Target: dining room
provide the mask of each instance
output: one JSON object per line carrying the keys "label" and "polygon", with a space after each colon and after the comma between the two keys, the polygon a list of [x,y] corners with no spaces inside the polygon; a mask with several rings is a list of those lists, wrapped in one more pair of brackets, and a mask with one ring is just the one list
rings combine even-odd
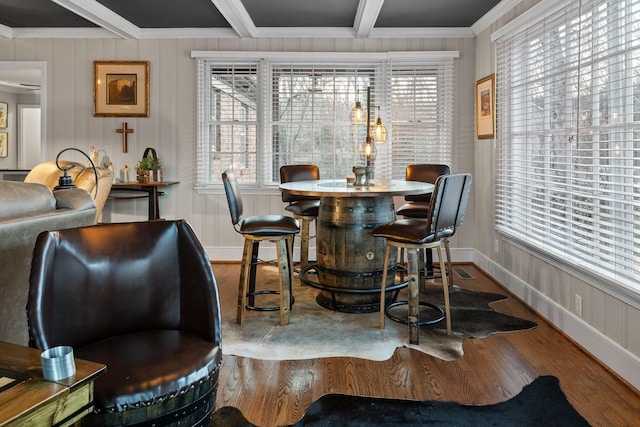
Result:
{"label": "dining room", "polygon": [[[109,158],[116,174],[137,164],[148,147],[153,147],[162,163],[163,180],[170,182],[157,202],[163,219],[187,219],[213,262],[240,264],[245,239],[232,228],[221,173],[232,168],[241,186],[246,215],[291,215],[282,199],[279,168],[288,164],[318,164],[321,179],[347,184],[347,178],[367,180],[366,171],[358,176],[352,168],[368,168],[372,183],[405,179],[406,166],[413,163],[447,164],[453,173],[472,173],[473,182],[463,226],[449,242],[453,263],[470,265],[513,294],[633,388],[640,389],[640,340],[633,327],[640,318],[637,240],[637,139],[633,134],[637,88],[636,29],[623,19],[636,19],[636,2],[614,17],[604,14],[622,7],[620,0],[594,1],[507,0],[448,6],[464,17],[481,3],[487,8],[469,21],[446,26],[433,24],[437,13],[407,13],[405,6],[426,7],[428,2],[410,1],[394,11],[390,1],[317,2],[312,11],[279,13],[278,2],[214,0],[183,9],[164,1],[174,17],[208,16],[208,26],[149,27],[148,13],[116,11],[112,1],[54,2],[30,9],[61,17],[56,25],[0,22],[0,67],[33,66],[42,72],[42,161],[50,161],[65,148],[96,149]],[[150,73],[145,87],[149,96],[148,115],[100,115],[95,112],[95,62],[148,62]],[[7,103],[7,157],[0,157],[0,170],[17,169],[18,104],[34,103],[32,98],[1,90]],[[100,222],[146,221],[150,215],[148,199],[106,202]],[[310,222],[308,261],[323,259],[323,238],[317,221]],[[590,44],[588,37],[603,28],[628,37],[626,46],[610,40]],[[380,118],[388,136],[367,153],[366,138]],[[312,16],[325,24],[284,24],[278,20],[291,15],[300,19]],[[365,124],[354,124],[352,114],[357,105],[369,110]],[[402,193],[390,195],[394,211],[406,202]],[[239,270],[225,266],[222,270],[237,285]],[[301,239],[296,237],[292,260],[301,261]],[[265,258],[277,258],[275,246],[263,245]],[[123,122],[130,127],[127,150],[123,150]],[[616,66],[597,61],[617,57]],[[9,16],[8,5],[2,4],[0,16]]]}

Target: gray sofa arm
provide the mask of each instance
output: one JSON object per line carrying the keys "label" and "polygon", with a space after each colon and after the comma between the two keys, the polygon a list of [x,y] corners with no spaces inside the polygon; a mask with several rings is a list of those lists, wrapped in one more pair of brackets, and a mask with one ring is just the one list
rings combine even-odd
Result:
{"label": "gray sofa arm", "polygon": [[56,209],[86,210],[87,209],[96,208],[95,202],[91,196],[86,190],[75,188],[70,189],[54,190],[53,194],[56,200]]}

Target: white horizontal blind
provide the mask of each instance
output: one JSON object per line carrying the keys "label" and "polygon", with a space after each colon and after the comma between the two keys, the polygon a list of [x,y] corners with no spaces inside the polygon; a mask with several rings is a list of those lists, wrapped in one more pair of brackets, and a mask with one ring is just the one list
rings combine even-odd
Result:
{"label": "white horizontal blind", "polygon": [[264,162],[264,166],[272,168],[263,172],[267,182],[279,183],[279,168],[284,165],[298,163],[317,164],[322,178],[336,178],[350,176],[354,165],[363,164],[364,160],[359,158],[359,145],[365,141],[366,126],[354,126],[351,122],[351,113],[357,99],[361,99],[362,107],[366,110],[366,90],[369,86],[374,97],[379,91],[376,82],[374,65],[359,64],[357,68],[345,65],[301,64],[292,65],[280,64],[273,64],[271,70],[271,111],[269,135],[272,162]]}
{"label": "white horizontal blind", "polygon": [[392,136],[389,146],[390,152],[390,176],[396,179],[404,179],[406,165],[414,163],[422,163],[451,164],[453,113],[453,98],[455,77],[453,59],[439,62],[414,64],[395,62],[390,64],[390,103]]}
{"label": "white horizontal blind", "polygon": [[222,172],[228,169],[235,170],[238,181],[257,183],[258,145],[257,139],[258,127],[257,113],[258,109],[258,76],[256,63],[246,63],[230,64],[225,66],[207,61],[202,61],[199,82],[199,148],[198,165],[201,185],[221,181]]}
{"label": "white horizontal blind", "polygon": [[501,231],[588,273],[598,275],[640,292],[640,106],[640,0],[584,0],[570,4],[523,31],[498,41],[496,71],[499,151],[497,189],[497,225]]}

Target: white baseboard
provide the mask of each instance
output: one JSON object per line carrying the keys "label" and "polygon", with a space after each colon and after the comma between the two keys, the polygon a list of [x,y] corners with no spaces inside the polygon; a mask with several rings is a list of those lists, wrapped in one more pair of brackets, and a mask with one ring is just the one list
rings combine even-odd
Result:
{"label": "white baseboard", "polygon": [[475,251],[473,262],[503,286],[521,299],[539,314],[557,327],[597,359],[607,366],[637,389],[640,390],[640,359],[636,356],[568,310],[555,302],[542,293],[479,252]]}

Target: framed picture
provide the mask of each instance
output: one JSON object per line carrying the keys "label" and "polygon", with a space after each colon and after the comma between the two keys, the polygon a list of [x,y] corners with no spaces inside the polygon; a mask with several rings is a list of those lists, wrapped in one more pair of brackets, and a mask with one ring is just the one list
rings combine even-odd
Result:
{"label": "framed picture", "polygon": [[8,132],[0,132],[0,158],[8,157]]}
{"label": "framed picture", "polygon": [[492,74],[476,82],[476,117],[477,139],[490,139],[495,137],[495,74]]}
{"label": "framed picture", "polygon": [[8,127],[8,104],[5,102],[0,102],[0,128],[4,129]]}
{"label": "framed picture", "polygon": [[149,61],[94,61],[94,116],[99,117],[149,117]]}

